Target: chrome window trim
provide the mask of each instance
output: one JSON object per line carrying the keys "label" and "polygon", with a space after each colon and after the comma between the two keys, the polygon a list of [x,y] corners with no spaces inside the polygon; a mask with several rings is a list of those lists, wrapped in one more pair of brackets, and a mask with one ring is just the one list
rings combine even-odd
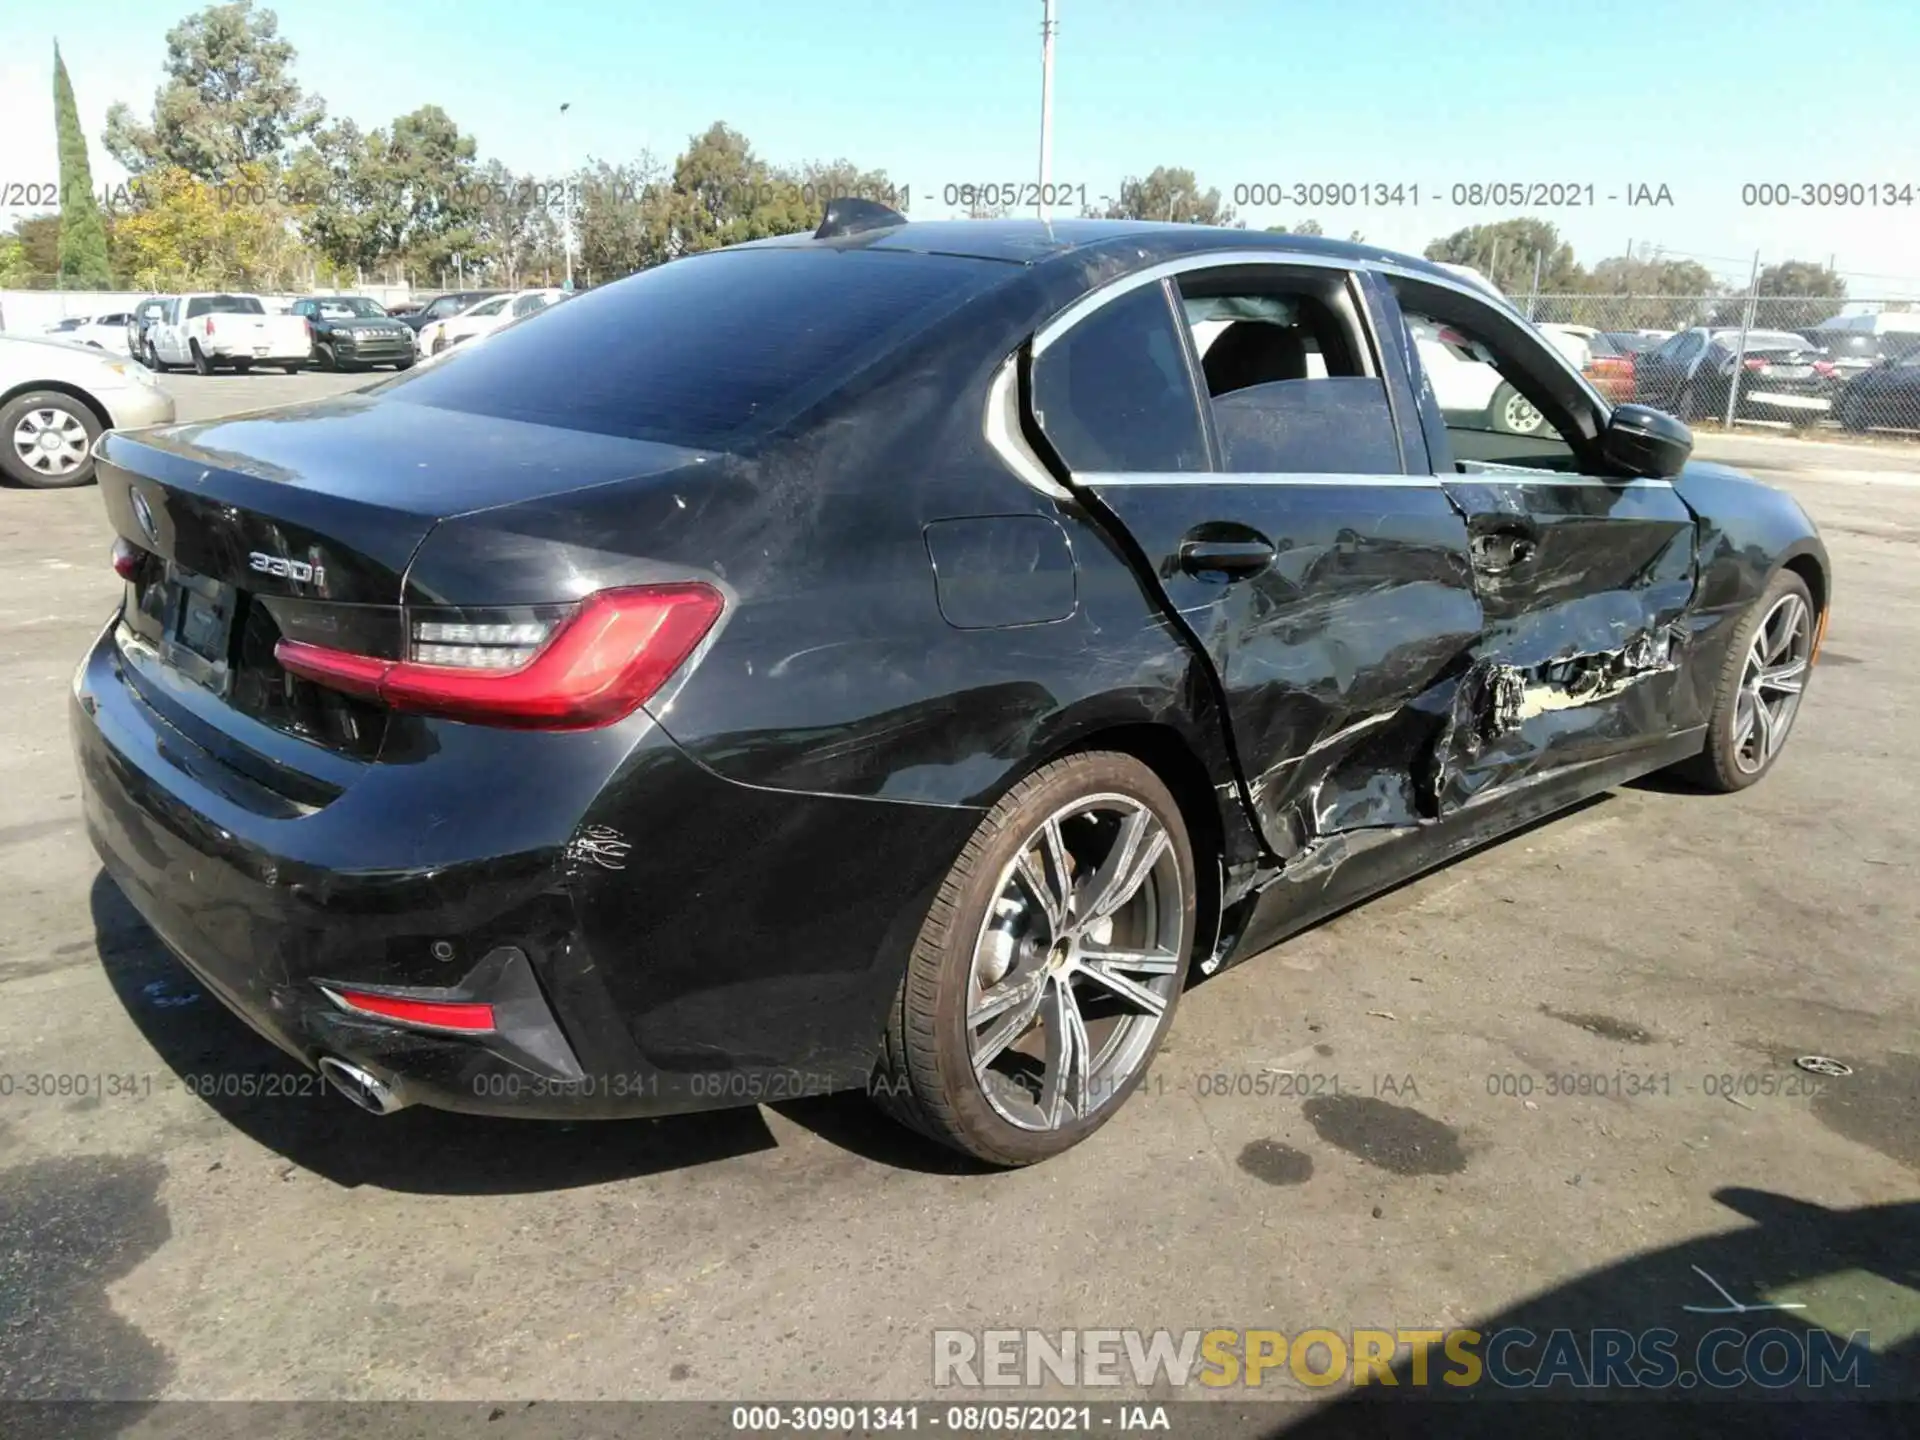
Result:
{"label": "chrome window trim", "polygon": [[[1264,248],[1203,251],[1166,260],[1116,278],[1075,299],[1035,331],[1030,352],[1034,359],[1103,307],[1145,286],[1160,284],[1195,271],[1256,266],[1340,271],[1351,276],[1366,271],[1442,288],[1533,329],[1531,323],[1509,301],[1445,273],[1416,269],[1388,258],[1346,258]],[[1464,472],[1455,477],[1436,474],[1376,475],[1202,472],[1072,472],[1072,485],[1115,486],[1242,484],[1440,488],[1446,483],[1583,485],[1613,488],[1673,488],[1671,479],[1582,476],[1562,472],[1517,470],[1508,473]],[[1016,352],[1005,361],[990,386],[982,430],[990,447],[1028,487],[1055,500],[1072,499],[1072,490],[1060,485],[1029,447],[1019,429]],[[1602,429],[1612,414],[1612,406],[1558,348],[1536,335],[1537,346],[1588,400]],[[1359,297],[1361,324],[1377,365],[1387,366],[1385,350],[1363,298]]]}
{"label": "chrome window trim", "polygon": [[[1137,288],[1196,270],[1256,266],[1329,269],[1351,273],[1363,270],[1403,278],[1449,290],[1532,328],[1530,322],[1510,303],[1455,277],[1415,269],[1382,256],[1376,259],[1352,259],[1261,249],[1199,252],[1161,262],[1120,277],[1074,300],[1036,331],[1032,353],[1036,358],[1094,311]],[[1603,426],[1612,408],[1557,347],[1541,338],[1538,345],[1591,402]]]}
{"label": "chrome window trim", "polygon": [[1020,428],[1017,374],[1019,355],[1017,350],[1005,359],[990,383],[981,432],[988,446],[1022,482],[1041,494],[1057,501],[1072,499],[1072,492],[1059,484],[1031,449]]}
{"label": "chrome window trim", "polygon": [[1073,472],[1074,483],[1091,488],[1180,485],[1254,485],[1441,489],[1442,483],[1439,476],[1404,474],[1269,472]]}

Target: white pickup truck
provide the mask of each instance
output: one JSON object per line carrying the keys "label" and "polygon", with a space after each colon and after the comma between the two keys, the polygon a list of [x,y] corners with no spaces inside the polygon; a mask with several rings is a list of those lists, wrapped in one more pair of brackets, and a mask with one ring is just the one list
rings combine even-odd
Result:
{"label": "white pickup truck", "polygon": [[243,372],[256,364],[278,366],[292,374],[311,360],[312,344],[306,321],[302,316],[273,312],[257,295],[201,293],[172,297],[148,331],[148,353],[141,358],[158,370],[190,365],[203,376],[222,366]]}

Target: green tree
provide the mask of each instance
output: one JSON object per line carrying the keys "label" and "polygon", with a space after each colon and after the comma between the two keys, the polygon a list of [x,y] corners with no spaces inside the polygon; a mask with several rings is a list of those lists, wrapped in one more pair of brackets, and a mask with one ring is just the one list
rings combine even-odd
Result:
{"label": "green tree", "polygon": [[1422,253],[1430,260],[1471,266],[1489,279],[1503,294],[1532,294],[1538,260],[1539,294],[1563,294],[1582,288],[1585,276],[1572,251],[1551,223],[1528,216],[1489,224],[1466,227],[1428,245]]}
{"label": "green tree", "polygon": [[370,269],[398,259],[435,273],[458,258],[463,266],[485,265],[479,213],[491,195],[477,161],[477,145],[440,106],[428,105],[393,120],[390,126],[364,133],[346,118],[323,126],[287,165],[285,192],[299,205],[301,234],[323,257],[343,269]]}
{"label": "green tree", "polygon": [[1278,225],[1267,227],[1267,233],[1289,234],[1312,237],[1324,236],[1324,230],[1317,220],[1307,219],[1290,225]]}
{"label": "green tree", "polygon": [[382,171],[385,138],[363,133],[352,120],[342,119],[322,127],[293,158],[286,172],[286,191],[298,206],[300,234],[322,259],[341,272],[353,273],[374,267],[397,253],[402,226],[393,188]]}
{"label": "green tree", "polygon": [[1110,201],[1104,211],[1093,212],[1110,219],[1131,219],[1225,226],[1234,221],[1235,211],[1223,204],[1219,191],[1212,188],[1202,192],[1192,171],[1183,167],[1154,167],[1145,178],[1128,177],[1122,181],[1118,198]]}
{"label": "green tree", "polygon": [[58,273],[60,220],[57,212],[23,217],[15,222],[14,232],[20,243],[22,258],[28,272],[42,277],[39,284],[46,285]]}
{"label": "green tree", "polygon": [[86,140],[80,125],[70,79],[56,41],[54,52],[54,96],[61,206],[58,239],[58,268],[62,287],[82,289],[107,288],[111,283],[105,226],[93,190]]}
{"label": "green tree", "polygon": [[1706,322],[1722,289],[1707,268],[1692,260],[1624,257],[1614,256],[1597,263],[1587,277],[1584,288],[1595,296],[1557,304],[1551,314],[1541,312],[1538,318],[1596,325],[1604,329],[1664,328],[1677,330]]}
{"label": "green tree", "polygon": [[281,160],[291,145],[316,130],[325,113],[322,101],[306,95],[291,73],[296,49],[279,35],[279,21],[273,10],[255,10],[251,0],[207,6],[174,26],[167,34],[166,82],[155,93],[151,121],[142,124],[124,103],[116,103],[108,113],[104,141],[110,153],[135,176],[166,164],[204,181],[225,181],[244,163]]}
{"label": "green tree", "polygon": [[644,151],[638,158],[618,164],[595,160],[572,179],[577,263],[595,276],[621,276],[646,268],[667,258],[670,203],[659,164]]}
{"label": "green tree", "polygon": [[[1789,260],[1761,269],[1754,289],[1758,298],[1754,308],[1753,321],[1755,328],[1793,330],[1815,326],[1840,313],[1847,295],[1847,286],[1841,275],[1813,261]],[[1747,296],[1731,293],[1718,304],[1711,323],[1736,327],[1744,322]]]}
{"label": "green tree", "polygon": [[562,225],[565,216],[563,181],[514,174],[496,159],[481,166],[476,177],[474,215],[475,252],[479,262],[495,280],[509,288],[518,288],[535,275],[546,276],[564,269]]}
{"label": "green tree", "polygon": [[0,289],[19,289],[34,288],[33,277],[28,268],[24,245],[17,234],[0,234]]}
{"label": "green tree", "polygon": [[176,167],[164,167],[143,177],[139,206],[118,220],[115,237],[124,271],[141,289],[184,290],[208,288],[278,289],[303,283],[310,262],[293,238],[286,210],[277,201],[274,174],[265,162],[253,162],[235,171],[230,186],[210,186]]}

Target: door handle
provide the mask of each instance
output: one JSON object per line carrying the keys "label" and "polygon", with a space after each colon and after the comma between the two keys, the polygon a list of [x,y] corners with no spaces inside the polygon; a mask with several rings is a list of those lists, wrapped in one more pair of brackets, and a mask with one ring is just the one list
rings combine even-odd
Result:
{"label": "door handle", "polygon": [[1516,527],[1503,527],[1479,532],[1473,536],[1472,555],[1475,568],[1486,574],[1505,574],[1524,566],[1534,559],[1538,550],[1537,539],[1531,531]]}
{"label": "door handle", "polygon": [[1179,546],[1179,568],[1189,575],[1201,578],[1223,577],[1229,581],[1251,577],[1265,571],[1273,561],[1276,552],[1272,543],[1262,536],[1240,539],[1184,539]]}

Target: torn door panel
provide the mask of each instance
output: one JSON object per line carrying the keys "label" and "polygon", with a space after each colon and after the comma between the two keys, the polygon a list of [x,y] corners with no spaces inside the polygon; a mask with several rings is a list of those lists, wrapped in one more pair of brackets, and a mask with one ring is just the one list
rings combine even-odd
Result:
{"label": "torn door panel", "polygon": [[[1409,700],[1430,692],[1477,636],[1480,611],[1468,592],[1453,585],[1419,583],[1358,589],[1300,600],[1247,623],[1245,633],[1266,636],[1266,642],[1232,649],[1227,666],[1243,697],[1235,718],[1240,754],[1273,758],[1246,777],[1254,809],[1275,852],[1288,857],[1316,830],[1299,819],[1312,791],[1331,779],[1320,800],[1400,784],[1429,743],[1439,709],[1423,715]],[[1339,802],[1333,816],[1337,828],[1351,828],[1345,805]],[[1376,773],[1399,778],[1375,782]]]}
{"label": "torn door panel", "polygon": [[1430,804],[1442,815],[1453,813],[1496,788],[1545,772],[1628,749],[1664,732],[1687,632],[1681,626],[1663,626],[1629,635],[1617,648],[1557,655],[1524,667],[1499,659],[1479,659],[1461,675],[1427,767],[1423,789]]}

